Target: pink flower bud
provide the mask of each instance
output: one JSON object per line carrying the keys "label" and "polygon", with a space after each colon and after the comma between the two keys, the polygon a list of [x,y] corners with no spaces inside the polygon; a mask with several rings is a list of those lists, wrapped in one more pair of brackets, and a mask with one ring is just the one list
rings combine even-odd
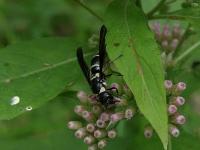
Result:
{"label": "pink flower bud", "polygon": [[95,114],[99,115],[102,111],[102,107],[98,105],[94,105],[92,108],[92,112]]}
{"label": "pink flower bud", "polygon": [[164,50],[168,51],[169,47],[169,44],[167,40],[165,40],[161,42],[161,45]]}
{"label": "pink flower bud", "polygon": [[68,128],[72,130],[76,130],[82,127],[82,123],[78,121],[72,121],[68,122]]}
{"label": "pink flower bud", "polygon": [[84,139],[84,143],[88,144],[89,145],[96,143],[95,142],[95,138],[93,136],[89,135],[90,136],[86,136]]}
{"label": "pink flower bud", "polygon": [[152,137],[153,133],[153,128],[149,126],[145,128],[144,133],[145,138],[150,139]]}
{"label": "pink flower bud", "polygon": [[106,112],[103,112],[100,116],[100,120],[105,121],[103,122],[109,121],[110,117],[110,114]]}
{"label": "pink flower bud", "polygon": [[75,136],[79,139],[80,139],[84,138],[87,134],[86,129],[85,128],[81,128],[79,129],[75,132]]}
{"label": "pink flower bud", "polygon": [[116,130],[113,129],[113,130],[108,131],[108,137],[112,139],[116,138],[117,134]]}
{"label": "pink flower bud", "polygon": [[185,124],[186,120],[185,116],[181,115],[176,115],[175,118],[175,123],[181,125]]}
{"label": "pink flower bud", "polygon": [[169,105],[168,108],[168,113],[171,115],[176,113],[177,111],[177,107],[174,105]]}
{"label": "pink flower bud", "polygon": [[150,25],[151,31],[152,29],[155,33],[155,31],[160,32],[162,31],[160,31],[161,27],[159,22],[156,22]]}
{"label": "pink flower bud", "polygon": [[176,84],[176,90],[181,92],[185,90],[186,88],[186,84],[183,82],[178,82],[180,83]]}
{"label": "pink flower bud", "polygon": [[169,130],[170,134],[174,137],[178,137],[180,135],[180,131],[179,130],[176,126],[172,125],[169,125]]}
{"label": "pink flower bud", "polygon": [[106,137],[107,133],[105,130],[98,130],[94,131],[94,137],[97,138],[102,138]]}
{"label": "pink flower bud", "polygon": [[93,133],[95,129],[95,125],[91,123],[89,123],[88,125],[87,123],[86,129],[88,132]]}
{"label": "pink flower bud", "polygon": [[125,110],[125,117],[126,119],[130,119],[134,116],[135,112],[136,112],[134,108],[129,108]]}
{"label": "pink flower bud", "polygon": [[171,80],[165,80],[164,83],[165,89],[169,92],[172,90],[173,86],[173,84]]}
{"label": "pink flower bud", "polygon": [[181,106],[185,104],[185,99],[183,97],[179,96],[176,96],[178,97],[174,97],[172,100],[172,103],[176,105],[177,106]]}
{"label": "pink flower bud", "polygon": [[95,144],[90,146],[89,145],[88,150],[98,150],[97,144]]}
{"label": "pink flower bud", "polygon": [[86,103],[88,98],[87,94],[83,91],[79,91],[77,94],[78,99],[79,97],[80,102],[85,103]]}
{"label": "pink flower bud", "polygon": [[112,86],[110,87],[114,89],[111,91],[116,92],[117,92],[117,89],[119,92],[120,88],[120,87],[118,83],[113,83],[110,85]]}
{"label": "pink flower bud", "polygon": [[115,99],[117,102],[116,101],[115,106],[127,106],[128,104],[127,100],[126,99],[122,99],[118,97],[115,97]]}
{"label": "pink flower bud", "polygon": [[104,121],[100,119],[96,121],[96,123],[97,127],[101,128],[105,128],[106,126],[106,125],[105,121]]}
{"label": "pink flower bud", "polygon": [[172,30],[173,36],[179,39],[181,38],[182,34],[181,27],[180,29],[180,24],[176,24],[176,26],[175,24]]}
{"label": "pink flower bud", "polygon": [[171,37],[171,33],[169,25],[164,25],[163,28],[163,32],[162,33],[163,39],[167,40],[165,39],[169,40]]}
{"label": "pink flower bud", "polygon": [[104,139],[100,140],[98,143],[98,147],[99,149],[103,149],[107,144],[107,141]]}
{"label": "pink flower bud", "polygon": [[173,39],[170,44],[170,51],[172,51],[176,50],[177,47],[179,43],[179,40],[177,39]]}
{"label": "pink flower bud", "polygon": [[94,116],[91,112],[87,111],[83,111],[82,113],[82,117],[89,122],[94,120]]}
{"label": "pink flower bud", "polygon": [[112,114],[110,117],[111,122],[114,123],[115,123],[123,119],[124,119],[124,113],[123,112],[119,112],[119,113]]}
{"label": "pink flower bud", "polygon": [[83,111],[85,111],[85,107],[81,105],[76,105],[74,109],[74,112],[80,116],[81,116]]}
{"label": "pink flower bud", "polygon": [[88,98],[88,102],[91,104],[98,104],[97,98],[96,95],[90,95]]}

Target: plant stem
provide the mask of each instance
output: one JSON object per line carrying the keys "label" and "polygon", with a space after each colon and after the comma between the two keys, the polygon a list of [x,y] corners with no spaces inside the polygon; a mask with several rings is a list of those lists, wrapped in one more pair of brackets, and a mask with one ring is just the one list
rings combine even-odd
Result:
{"label": "plant stem", "polygon": [[160,9],[165,2],[167,0],[162,0],[146,15],[148,16],[146,17],[151,18],[154,14],[156,12]]}
{"label": "plant stem", "polygon": [[172,150],[172,148],[171,137],[172,136],[168,135],[168,150]]}
{"label": "plant stem", "polygon": [[198,47],[200,46],[200,41],[196,43],[192,46],[186,50],[185,49],[185,53],[184,51],[180,56],[175,59],[174,64],[176,64],[188,55],[194,50]]}
{"label": "plant stem", "polygon": [[86,5],[79,0],[73,0],[76,2],[85,9],[91,14],[96,17],[96,18],[102,22],[103,22],[103,18],[99,16],[99,15]]}

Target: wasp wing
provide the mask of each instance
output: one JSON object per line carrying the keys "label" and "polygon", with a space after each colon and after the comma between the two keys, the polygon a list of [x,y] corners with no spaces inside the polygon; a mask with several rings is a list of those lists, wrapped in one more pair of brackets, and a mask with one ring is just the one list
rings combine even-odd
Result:
{"label": "wasp wing", "polygon": [[99,48],[99,54],[100,68],[100,76],[104,75],[103,74],[103,68],[106,52],[106,48],[105,39],[107,31],[106,27],[103,25],[101,28],[100,33]]}
{"label": "wasp wing", "polygon": [[77,51],[77,59],[81,69],[82,69],[83,72],[85,77],[89,84],[90,85],[91,85],[90,76],[90,71],[85,61],[83,56],[83,52],[82,48],[78,48]]}

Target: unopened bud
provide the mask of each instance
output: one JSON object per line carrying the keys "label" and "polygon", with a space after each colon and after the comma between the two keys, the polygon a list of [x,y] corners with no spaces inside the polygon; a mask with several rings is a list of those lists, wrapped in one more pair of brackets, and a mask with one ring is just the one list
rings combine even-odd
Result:
{"label": "unopened bud", "polygon": [[92,108],[92,112],[95,114],[99,115],[102,111],[102,107],[98,105],[94,105]]}
{"label": "unopened bud", "polygon": [[171,115],[176,113],[177,111],[177,107],[174,105],[169,105],[168,108],[168,113]]}
{"label": "unopened bud", "polygon": [[171,37],[171,33],[169,25],[164,25],[163,28],[163,32],[162,33],[163,39],[167,40],[165,39],[169,40]]}
{"label": "unopened bud", "polygon": [[136,112],[134,108],[129,108],[125,110],[125,117],[126,119],[130,119],[134,116],[135,112]]}
{"label": "unopened bud", "polygon": [[185,116],[181,115],[177,114],[179,115],[175,115],[173,120],[174,120],[176,124],[182,125],[185,124],[186,120]]}
{"label": "unopened bud", "polygon": [[91,104],[98,104],[96,95],[90,95],[88,98],[88,102]]}
{"label": "unopened bud", "polygon": [[111,122],[114,123],[119,121],[123,119],[124,119],[124,113],[123,112],[119,112],[119,113],[112,114],[110,117]]}
{"label": "unopened bud", "polygon": [[79,97],[80,102],[85,103],[86,103],[88,98],[87,94],[83,91],[79,91],[77,94],[78,99]]}
{"label": "unopened bud", "polygon": [[169,125],[169,130],[170,134],[174,137],[178,137],[180,135],[180,131],[179,130],[176,126],[172,125]]}
{"label": "unopened bud", "polygon": [[104,130],[98,130],[94,131],[94,137],[97,138],[103,138],[107,136],[107,132]]}
{"label": "unopened bud", "polygon": [[186,84],[183,82],[179,82],[179,83],[175,85],[175,89],[176,91],[174,92],[181,92],[185,90],[186,88]]}
{"label": "unopened bud", "polygon": [[86,129],[88,132],[93,133],[95,129],[95,125],[91,123],[89,123],[88,125],[87,123]]}
{"label": "unopened bud", "polygon": [[87,134],[86,129],[85,128],[81,128],[79,129],[75,132],[75,136],[79,139],[80,139],[84,138]]}
{"label": "unopened bud", "polygon": [[164,83],[165,89],[166,89],[168,93],[170,93],[173,87],[173,84],[171,80],[165,80]]}
{"label": "unopened bud", "polygon": [[174,37],[180,39],[182,35],[181,31],[180,24],[176,24],[176,26],[175,24],[172,30],[173,36]]}
{"label": "unopened bud", "polygon": [[105,121],[104,121],[100,119],[99,118],[96,122],[97,127],[101,128],[105,128],[106,126],[106,125]]}
{"label": "unopened bud", "polygon": [[177,47],[179,43],[179,40],[177,39],[173,39],[170,44],[170,51],[172,51],[176,50]]}
{"label": "unopened bud", "polygon": [[175,97],[171,100],[171,103],[175,104],[177,106],[181,106],[185,104],[185,99],[183,97],[179,96]]}
{"label": "unopened bud", "polygon": [[81,105],[76,105],[74,109],[74,111],[77,115],[82,116],[82,112],[85,111],[85,107]]}
{"label": "unopened bud", "polygon": [[89,145],[88,150],[98,150],[98,148],[97,144],[95,144],[90,146]]}
{"label": "unopened bud", "polygon": [[91,112],[87,111],[83,111],[82,113],[82,117],[86,120],[89,121],[89,122],[94,120],[94,116]]}
{"label": "unopened bud", "polygon": [[106,112],[103,112],[100,116],[100,120],[105,121],[103,122],[109,121],[110,117],[110,114]]}
{"label": "unopened bud", "polygon": [[68,122],[68,128],[72,130],[76,130],[82,127],[82,123],[78,121],[72,121]]}
{"label": "unopened bud", "polygon": [[117,134],[116,130],[113,129],[113,130],[108,131],[108,137],[112,139],[116,138]]}
{"label": "unopened bud", "polygon": [[113,87],[112,91],[115,92],[120,92],[120,87],[118,83],[112,83],[111,86],[112,89]]}
{"label": "unopened bud", "polygon": [[153,133],[153,128],[149,126],[145,128],[144,133],[145,138],[150,139],[152,137]]}
{"label": "unopened bud", "polygon": [[117,97],[115,97],[116,102],[115,105],[118,106],[127,106],[128,103],[126,99],[121,98]]}
{"label": "unopened bud", "polygon": [[161,42],[161,44],[162,48],[166,51],[168,51],[169,47],[169,44],[167,40],[165,40]]}
{"label": "unopened bud", "polygon": [[102,141],[101,139],[98,143],[98,148],[101,149],[105,148],[106,144],[107,146],[107,142],[104,138]]}
{"label": "unopened bud", "polygon": [[86,136],[84,139],[84,143],[85,143],[89,145],[93,144],[95,142],[95,138],[93,136],[89,135],[90,136]]}

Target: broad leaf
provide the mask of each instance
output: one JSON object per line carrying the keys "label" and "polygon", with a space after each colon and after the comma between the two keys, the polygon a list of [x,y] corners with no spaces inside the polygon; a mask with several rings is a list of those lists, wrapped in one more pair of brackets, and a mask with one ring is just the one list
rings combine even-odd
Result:
{"label": "broad leaf", "polygon": [[132,91],[136,99],[139,108],[144,115],[150,122],[157,132],[165,148],[167,147],[168,139],[167,115],[166,106],[166,99],[165,92],[163,84],[164,80],[164,75],[162,65],[161,63],[159,50],[154,39],[152,32],[148,29],[147,22],[141,10],[136,7],[133,2],[127,0],[123,1],[117,0],[109,5],[106,15],[105,21],[108,28],[107,45],[109,58],[110,57],[112,61],[120,55],[122,55],[115,63],[118,69],[123,75],[124,79]]}
{"label": "broad leaf", "polygon": [[[26,107],[35,109],[56,96],[66,88],[68,88],[77,83],[83,78],[81,71],[77,63],[75,51],[78,45],[74,39],[52,38],[43,39],[35,40],[29,42],[16,44],[0,50],[0,115],[0,119],[10,119],[22,113],[27,111]],[[18,96],[20,98],[20,102],[15,105],[11,105],[11,100],[14,96]]]}

